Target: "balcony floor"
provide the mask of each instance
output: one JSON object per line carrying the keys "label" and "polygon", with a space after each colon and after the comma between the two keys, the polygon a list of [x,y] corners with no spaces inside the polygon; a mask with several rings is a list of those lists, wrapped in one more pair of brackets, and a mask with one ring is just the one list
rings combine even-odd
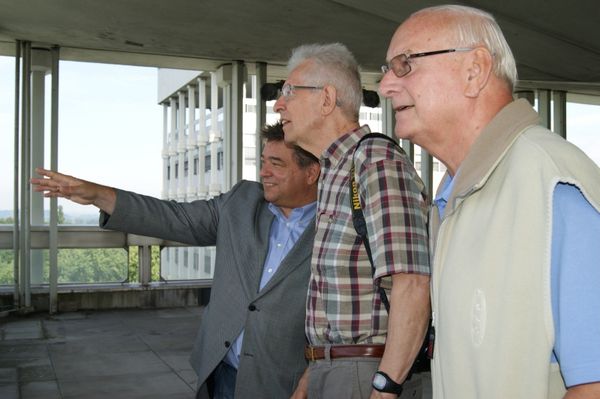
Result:
{"label": "balcony floor", "polygon": [[0,319],[0,398],[6,399],[103,398],[117,399],[122,398],[193,398],[196,377],[188,361],[202,311],[201,306],[169,309],[93,311],[65,313],[52,316],[42,313],[23,316],[11,315]]}
{"label": "balcony floor", "polygon": [[[202,306],[184,308],[95,311],[83,311],[59,314],[51,316],[45,313],[0,317],[0,399],[94,399],[98,398],[125,399],[141,398],[150,399],[193,399],[196,383],[196,376],[189,363],[189,357],[201,318]],[[429,374],[424,374],[423,399],[431,399],[431,384]]]}

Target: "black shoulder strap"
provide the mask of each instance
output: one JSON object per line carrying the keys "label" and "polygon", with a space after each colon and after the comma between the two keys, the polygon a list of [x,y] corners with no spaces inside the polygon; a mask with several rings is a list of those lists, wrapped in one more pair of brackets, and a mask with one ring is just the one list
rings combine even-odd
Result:
{"label": "black shoulder strap", "polygon": [[[367,232],[366,223],[360,202],[358,187],[355,178],[355,173],[354,156],[353,154],[350,175],[350,193],[353,225],[356,231],[363,241],[372,269],[372,275],[375,275],[375,268]],[[376,138],[382,138],[391,142],[401,150],[401,149],[393,138],[380,133],[370,133],[363,136],[359,141],[355,149],[356,150],[365,139]],[[381,286],[377,287],[381,300],[389,314],[389,302],[386,294],[384,290]]]}
{"label": "black shoulder strap", "polygon": [[[355,172],[354,157],[353,155],[350,174],[350,193],[353,223],[356,231],[362,239],[371,264],[373,276],[375,272],[374,260],[373,260],[366,227],[366,223],[360,202],[358,190],[358,186],[355,180]],[[435,333],[430,318],[428,330],[421,348],[409,372],[408,380],[414,373],[430,370],[430,360],[433,356],[433,345],[435,337]],[[365,139],[377,137],[383,138],[393,142],[403,153],[403,149],[391,137],[378,133],[370,133],[362,137],[356,146],[355,151]],[[390,306],[386,293],[382,287],[377,287],[382,302],[386,308],[389,314]]]}

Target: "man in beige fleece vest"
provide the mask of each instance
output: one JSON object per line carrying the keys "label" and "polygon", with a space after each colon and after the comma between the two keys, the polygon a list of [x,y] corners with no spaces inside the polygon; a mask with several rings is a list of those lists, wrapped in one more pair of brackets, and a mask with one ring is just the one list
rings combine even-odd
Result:
{"label": "man in beige fleece vest", "polygon": [[380,92],[391,99],[396,118],[395,135],[420,145],[446,165],[448,172],[438,191],[430,219],[432,255],[432,314],[436,335],[432,374],[434,398],[493,399],[600,398],[600,216],[600,169],[578,149],[537,124],[538,116],[525,100],[513,100],[512,92],[517,77],[515,61],[501,31],[491,15],[476,9],[459,6],[442,6],[422,10],[410,16],[395,32],[388,49]]}

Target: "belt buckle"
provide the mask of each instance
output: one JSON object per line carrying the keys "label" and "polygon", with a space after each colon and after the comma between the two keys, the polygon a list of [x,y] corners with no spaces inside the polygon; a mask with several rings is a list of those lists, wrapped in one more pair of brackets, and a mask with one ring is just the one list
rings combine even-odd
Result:
{"label": "belt buckle", "polygon": [[315,350],[316,349],[312,346],[309,346],[309,361],[316,361]]}

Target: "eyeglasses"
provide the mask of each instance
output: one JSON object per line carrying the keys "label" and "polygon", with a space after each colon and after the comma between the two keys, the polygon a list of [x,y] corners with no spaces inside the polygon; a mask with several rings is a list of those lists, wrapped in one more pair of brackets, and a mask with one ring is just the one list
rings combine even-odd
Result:
{"label": "eyeglasses", "polygon": [[294,91],[297,89],[304,89],[315,90],[321,89],[325,88],[322,86],[318,86],[296,85],[292,85],[288,83],[287,83],[282,86],[282,87],[280,91],[280,95],[287,98],[293,95],[294,95]]}
{"label": "eyeglasses", "polygon": [[474,48],[452,48],[454,49],[449,49],[426,52],[411,54],[401,54],[394,57],[385,65],[381,65],[381,69],[384,75],[391,70],[396,76],[400,78],[408,74],[411,70],[410,59],[440,54],[455,52],[461,52],[470,51]]}

